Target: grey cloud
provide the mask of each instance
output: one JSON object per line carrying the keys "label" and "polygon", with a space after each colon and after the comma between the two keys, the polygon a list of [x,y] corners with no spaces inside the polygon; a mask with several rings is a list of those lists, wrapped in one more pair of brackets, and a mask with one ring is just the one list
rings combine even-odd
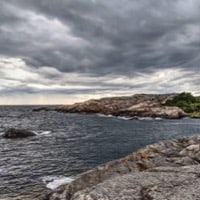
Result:
{"label": "grey cloud", "polygon": [[[88,0],[62,0],[58,1],[48,0],[39,1],[21,0],[9,0],[1,4],[9,4],[24,11],[31,11],[44,16],[51,20],[57,19],[70,28],[73,35],[86,41],[90,44],[83,48],[70,46],[56,43],[58,41],[53,41],[48,33],[39,33],[42,35],[37,35],[37,33],[26,34],[19,32],[10,32],[10,36],[7,40],[6,44],[1,47],[1,53],[5,52],[22,57],[27,63],[36,67],[47,66],[55,67],[64,72],[71,72],[76,71],[84,73],[90,73],[94,75],[104,75],[112,73],[119,74],[133,74],[137,71],[154,67],[154,69],[172,67],[195,67],[195,59],[199,58],[199,40],[192,41],[185,31],[188,25],[192,25],[197,28],[200,28],[200,5],[199,1],[193,1],[195,5],[190,12],[186,13],[181,6],[185,5],[182,0],[158,2],[154,0],[146,1],[131,1],[127,0],[121,1],[97,1],[94,3]],[[182,44],[178,42],[179,37],[188,37],[188,43]],[[3,45],[5,40],[5,34],[2,30],[1,39]],[[22,26],[28,26],[31,19],[27,19]],[[44,48],[44,43],[49,43],[51,47]],[[40,37],[41,43],[37,43],[36,39]],[[24,34],[22,42],[19,35]],[[173,42],[178,44],[173,47]],[[185,2],[186,7],[188,2]]]}
{"label": "grey cloud", "polygon": [[[105,0],[98,1],[86,0],[2,0],[0,4],[0,55],[14,57],[18,57],[24,60],[28,66],[34,69],[39,69],[45,66],[54,68],[63,73],[67,73],[71,72],[81,74],[84,76],[97,77],[105,76],[109,78],[123,75],[128,78],[132,77],[137,79],[138,73],[151,74],[162,69],[180,69],[195,74],[199,72],[200,54],[200,1],[196,0],[191,1],[175,0],[158,1],[156,0],[113,0],[109,1]],[[89,82],[82,82],[78,80],[74,80],[74,84],[82,84],[87,86],[98,85],[99,89],[110,90],[118,88],[122,90],[138,88],[144,88],[146,83],[124,84],[109,84],[97,81]],[[43,77],[57,82],[61,85],[66,83],[61,83],[60,74],[56,74],[44,72]],[[35,92],[42,92],[24,86],[20,90]],[[199,83],[196,77],[194,83]],[[161,89],[166,86],[161,84]],[[64,92],[59,89],[58,92]]]}
{"label": "grey cloud", "polygon": [[[40,89],[33,87],[32,87],[25,85],[22,85],[24,84],[13,87],[7,87],[1,90],[1,95],[8,95],[13,94],[11,95],[23,93],[28,94],[44,94],[42,95],[49,94],[65,94],[69,95],[78,94],[86,94],[84,95],[90,94],[94,94],[96,90],[97,91],[101,93],[102,93],[105,91],[112,91],[113,88],[111,87],[107,87],[101,88],[103,87],[97,87],[96,89],[92,88],[84,89],[53,89]],[[125,89],[129,89],[131,88],[127,88]]]}

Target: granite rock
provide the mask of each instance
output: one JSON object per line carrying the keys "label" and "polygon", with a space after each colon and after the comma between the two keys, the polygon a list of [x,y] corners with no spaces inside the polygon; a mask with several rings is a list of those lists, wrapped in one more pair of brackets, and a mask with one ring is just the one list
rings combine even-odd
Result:
{"label": "granite rock", "polygon": [[120,97],[103,98],[98,100],[89,100],[85,102],[80,103],[76,103],[72,105],[68,105],[59,107],[54,110],[61,112],[78,113],[99,113],[107,115],[122,116],[135,118],[136,117],[158,117],[174,119],[185,117],[186,115],[183,110],[177,107],[169,107],[164,104],[169,100],[173,99],[177,94],[136,94],[136,95]]}
{"label": "granite rock", "polygon": [[14,139],[17,138],[25,138],[30,137],[38,135],[37,134],[31,131],[23,129],[19,129],[11,128],[7,130],[3,135],[4,138]]}
{"label": "granite rock", "polygon": [[78,176],[74,181],[69,184],[60,187],[46,196],[45,200],[119,200],[140,199],[147,200],[168,199],[170,200],[175,199],[177,200],[200,199],[200,135],[190,136],[190,137],[166,141],[162,141],[158,143],[150,145],[142,149],[123,158],[106,163]]}

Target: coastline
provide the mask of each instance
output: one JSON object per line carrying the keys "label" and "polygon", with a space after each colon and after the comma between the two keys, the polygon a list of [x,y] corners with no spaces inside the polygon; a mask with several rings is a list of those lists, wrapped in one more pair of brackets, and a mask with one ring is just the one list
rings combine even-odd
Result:
{"label": "coastline", "polygon": [[[174,190],[172,195],[180,195],[186,187],[189,196],[182,198],[176,196],[172,196],[173,198],[187,200],[185,199],[190,199],[191,195],[200,195],[198,192],[200,188],[197,186],[200,186],[198,177],[200,173],[200,135],[194,135],[192,136],[170,140],[166,140],[151,144],[139,150],[119,159],[108,162],[76,176],[73,180],[68,181],[68,184],[64,184],[52,191],[44,187],[33,187],[21,193],[18,197],[12,198],[0,198],[2,200],[73,200],[89,199],[94,200],[99,198],[103,200],[110,199],[114,199],[119,200],[124,198],[128,199],[126,192],[134,191],[131,197],[137,199],[137,194],[139,195],[138,200],[144,197],[140,195],[148,194],[153,199],[158,199],[151,196],[151,192],[152,187],[156,187],[160,191],[158,195],[161,200],[165,195],[162,193],[170,191],[164,191],[165,187],[173,189],[174,185],[177,185],[175,190],[181,190],[181,192],[175,192]],[[118,199],[116,190],[120,190],[122,196]],[[192,185],[185,185],[181,183],[190,182]],[[141,187],[132,188],[133,185],[138,185]],[[179,188],[179,186],[184,186],[184,188]],[[163,179],[159,179],[161,175]],[[115,195],[110,197],[110,194]]]}
{"label": "coastline", "polygon": [[81,103],[77,103],[70,105],[59,106],[59,107],[53,109],[48,107],[42,107],[32,110],[36,112],[43,111],[54,111],[68,113],[101,114],[107,116],[125,117],[131,119],[146,118],[150,117],[153,118],[174,119],[178,119],[189,116],[188,114],[183,111],[180,107],[174,106],[167,106],[166,103],[174,99],[178,94],[134,94],[136,95],[117,97],[105,98],[94,100],[89,100]]}
{"label": "coastline", "polygon": [[[117,171],[117,176],[116,174],[109,176],[104,180],[100,180],[100,182],[94,183],[91,180],[91,174],[89,173],[89,178],[88,177],[88,172],[81,174],[77,176],[77,179],[71,183],[60,187],[56,190],[47,195],[46,194],[49,190],[44,189],[39,192],[40,190],[35,189],[35,194],[30,194],[24,195],[22,199],[46,199],[51,200],[51,198],[54,200],[54,196],[50,196],[56,194],[57,196],[57,191],[61,192],[62,194],[62,190],[61,188],[65,187],[65,189],[69,186],[71,188],[69,185],[76,183],[77,180],[83,176],[84,178],[86,173],[86,181],[91,181],[92,185],[87,186],[90,188],[97,187],[97,191],[98,190],[99,184],[108,184],[107,181],[108,181],[110,185],[114,180],[111,179],[116,179],[119,181],[124,177],[118,177],[118,175],[123,176],[125,175],[130,176],[129,172],[135,172],[139,173],[144,171],[149,173],[153,172],[150,170],[152,170],[157,173],[157,169],[159,173],[166,171],[167,167],[168,167],[169,171],[174,171],[172,172],[178,171],[183,172],[184,168],[181,168],[180,165],[183,166],[188,166],[189,170],[194,170],[198,171],[198,166],[192,167],[193,164],[197,165],[199,161],[198,160],[198,154],[197,158],[191,160],[191,151],[190,153],[189,151],[190,155],[185,155],[185,156],[181,161],[175,159],[179,159],[182,155],[177,154],[176,157],[172,159],[174,163],[173,162],[173,166],[168,166],[168,163],[163,165],[161,165],[162,169],[160,167],[160,165],[152,165],[147,161],[148,159],[152,157],[152,153],[149,157],[145,155],[143,155],[136,161],[142,161],[135,164],[138,166],[134,170],[129,166],[129,162],[132,162],[131,158],[129,161],[129,155],[124,158],[123,158],[109,162],[110,163],[109,165],[105,164],[105,166],[103,165],[99,166],[97,171],[95,171],[95,173],[97,172],[98,176],[94,179],[99,181],[99,179],[102,175],[101,176],[101,172],[99,176],[99,169],[102,170],[102,167],[105,168],[106,171],[103,171],[104,174],[107,174],[107,169],[108,171],[111,163],[111,171],[108,173],[113,173],[111,172],[113,169]],[[117,115],[119,114],[114,115],[105,113],[105,114],[93,112],[83,112],[78,110],[73,113],[95,114],[100,115],[100,117],[116,117],[120,119],[129,120],[135,119],[138,120],[161,120],[164,118],[158,117],[152,117],[147,116],[147,117],[140,116],[129,117],[131,116]],[[193,144],[194,141],[190,140],[187,147],[193,151],[199,151],[199,140],[197,137],[197,143]],[[78,193],[80,193],[84,192],[84,194],[80,194],[85,196],[85,192],[90,192],[84,190],[88,188],[83,189],[79,190],[73,194],[76,196],[74,198],[80,199],[76,197],[78,191]],[[50,109],[46,109],[45,107],[45,111],[50,111],[69,112],[64,109],[65,110],[56,110],[59,108]],[[115,169],[115,163],[119,164],[120,170],[119,169]],[[155,151],[160,151],[158,152],[162,154],[164,153],[159,150],[161,149],[154,148],[158,150]],[[184,144],[180,146],[179,150],[184,147],[185,148]],[[184,117],[179,117],[181,118],[166,118],[169,119],[179,119]],[[68,198],[61,198],[61,200],[68,199],[70,200],[71,196],[70,198],[66,197]],[[180,140],[179,143],[186,142],[183,138],[184,141]],[[143,150],[141,150],[135,153],[141,152],[138,154],[142,154],[141,151]],[[38,197],[36,198],[31,198],[36,195]],[[148,165],[149,163],[150,167],[146,165],[146,160]],[[76,107],[77,109],[80,104],[76,104],[74,105],[78,105],[78,107]],[[15,198],[16,200],[21,198],[20,196],[19,198]],[[84,105],[88,102],[84,102],[84,104],[82,105]],[[167,159],[170,158],[168,154]],[[175,156],[176,152],[175,152],[173,156]],[[106,186],[102,186],[106,188],[108,187]],[[156,163],[155,159],[153,162]],[[83,182],[82,181],[81,179],[81,185]],[[67,193],[66,190],[65,190],[65,194]],[[72,195],[70,192],[69,196]],[[144,148],[145,150],[148,146]],[[124,169],[127,167],[129,169]],[[94,170],[92,170],[88,171],[90,172]],[[192,172],[190,172],[194,174],[196,173]],[[175,170],[174,166],[175,167],[177,168]],[[122,168],[122,172],[120,171]],[[83,185],[87,185],[87,183],[85,184]],[[42,198],[40,194],[42,194]],[[192,146],[195,145],[196,147]],[[88,190],[92,191],[91,189]],[[69,113],[71,113],[70,110]],[[181,163],[183,161],[182,165]],[[26,196],[29,195],[29,197]],[[8,200],[7,197],[6,200]],[[142,106],[144,105],[143,103]],[[176,147],[177,143],[175,146]],[[168,144],[167,147],[168,149]],[[128,170],[127,172],[125,171]],[[92,176],[94,175],[93,173]],[[85,182],[85,177],[84,180]]]}
{"label": "coastline", "polygon": [[[177,192],[173,194],[171,191],[166,191],[171,194],[171,198],[179,197],[181,193],[185,192],[185,200],[192,196],[196,196],[200,197],[200,185],[194,187],[194,181],[191,186],[178,183],[183,180],[181,178],[183,176],[185,181],[189,181],[191,182],[195,180],[200,171],[200,135],[196,135],[188,137],[173,140],[163,141],[148,146],[123,158],[111,161],[103,165],[97,167],[85,173],[79,175],[75,180],[70,183],[60,187],[46,196],[45,200],[78,200],[87,198],[92,200],[95,199],[120,199],[116,190],[126,190],[126,193],[122,193],[122,197],[126,198],[127,192],[135,191],[136,192],[134,199],[140,199],[144,195],[141,191],[141,187],[137,187],[132,183],[144,185],[148,182],[143,188],[149,188],[149,191],[145,190],[149,196],[149,199],[159,199],[160,197],[164,197],[165,190],[163,186],[167,184],[169,188],[173,189],[174,185],[180,184],[176,186]],[[154,195],[151,190],[152,187],[157,187],[158,192]],[[190,186],[195,188],[194,190],[190,190]],[[153,185],[149,183],[153,179]],[[184,190],[186,186],[188,187],[187,191]],[[162,175],[163,179],[158,178]],[[140,194],[137,198],[136,194]],[[149,181],[146,180],[148,176]],[[198,183],[200,183],[198,178]]]}

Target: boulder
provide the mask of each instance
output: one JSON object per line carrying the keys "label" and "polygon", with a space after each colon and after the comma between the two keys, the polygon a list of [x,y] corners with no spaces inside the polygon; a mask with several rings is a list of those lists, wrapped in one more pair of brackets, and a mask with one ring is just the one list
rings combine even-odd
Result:
{"label": "boulder", "polygon": [[38,107],[40,108],[35,108],[31,110],[34,112],[46,111],[50,111],[54,109],[47,107]]}
{"label": "boulder", "polygon": [[12,129],[8,129],[3,135],[4,138],[25,138],[30,137],[38,135],[37,134],[31,131],[23,129],[19,129],[11,128]]}
{"label": "boulder", "polygon": [[183,110],[178,107],[172,106],[152,106],[147,104],[141,103],[130,107],[129,108],[118,111],[118,115],[123,115],[132,117],[136,116],[143,117],[151,117],[155,118],[157,117],[171,119],[178,119],[184,117],[188,116],[187,115]]}

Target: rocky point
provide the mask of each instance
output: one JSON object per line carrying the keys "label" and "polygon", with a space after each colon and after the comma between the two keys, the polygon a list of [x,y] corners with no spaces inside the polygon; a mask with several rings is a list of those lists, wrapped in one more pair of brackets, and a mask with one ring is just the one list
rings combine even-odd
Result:
{"label": "rocky point", "polygon": [[99,113],[107,115],[122,116],[135,118],[140,117],[152,117],[154,118],[159,117],[163,118],[176,119],[181,118],[187,116],[187,115],[183,110],[178,107],[174,106],[166,106],[165,103],[169,100],[173,99],[177,94],[137,94],[130,96],[118,97],[104,98],[96,100],[89,100],[85,102],[80,103],[76,103],[72,105],[68,105],[57,108],[55,110],[60,112],[79,113]]}
{"label": "rocky point", "polygon": [[64,185],[47,195],[44,199],[47,200],[113,200],[159,200],[163,199],[174,200],[172,199],[181,200],[189,200],[200,199],[200,135],[195,135],[190,137],[165,141],[150,145],[142,149],[123,158],[106,163],[78,176],[74,181],[69,184]]}

